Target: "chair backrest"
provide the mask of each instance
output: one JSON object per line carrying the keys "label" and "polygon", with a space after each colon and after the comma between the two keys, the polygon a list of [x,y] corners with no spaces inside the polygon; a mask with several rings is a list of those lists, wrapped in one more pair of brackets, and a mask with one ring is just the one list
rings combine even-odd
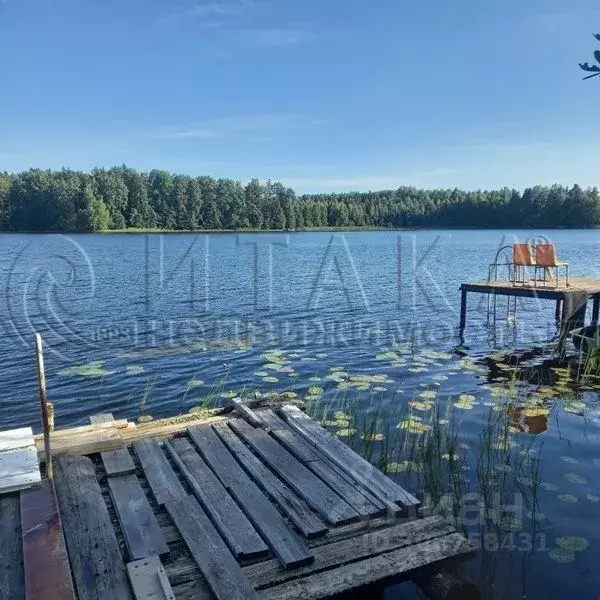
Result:
{"label": "chair backrest", "polygon": [[513,261],[514,265],[519,266],[530,266],[534,264],[531,248],[529,244],[526,243],[522,244],[513,244]]}
{"label": "chair backrest", "polygon": [[557,258],[555,245],[546,243],[547,244],[540,244],[536,245],[535,258],[537,266],[549,267],[557,266]]}

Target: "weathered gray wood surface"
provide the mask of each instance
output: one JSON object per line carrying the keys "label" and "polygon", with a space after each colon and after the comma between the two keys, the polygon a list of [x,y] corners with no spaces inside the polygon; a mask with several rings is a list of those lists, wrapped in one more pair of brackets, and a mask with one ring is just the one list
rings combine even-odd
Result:
{"label": "weathered gray wood surface", "polygon": [[308,468],[333,489],[362,516],[371,516],[382,512],[385,508],[384,503],[363,492],[361,488],[340,473],[338,469],[330,464],[322,454],[317,454],[313,447],[298,434],[292,430],[286,422],[276,415],[274,411],[269,409],[255,413],[262,423],[266,423],[270,434],[284,447],[299,460],[303,462]]}
{"label": "weathered gray wood surface", "polygon": [[75,594],[65,540],[53,482],[46,479],[38,486],[21,492],[21,517],[26,596],[28,600],[75,600]]}
{"label": "weathered gray wood surface", "polygon": [[306,504],[251,452],[230,428],[225,424],[217,424],[212,427],[258,486],[276,503],[303,535],[309,539],[324,536],[329,529]]}
{"label": "weathered gray wood surface", "polygon": [[23,548],[20,511],[20,499],[18,493],[0,496],[0,538],[1,542],[0,553],[0,599],[5,600],[25,600],[25,588],[23,562]]}
{"label": "weathered gray wood surface", "polygon": [[351,590],[392,578],[397,581],[414,577],[425,569],[434,567],[447,561],[467,558],[475,552],[475,547],[457,532],[445,536],[388,552],[363,560],[344,565],[265,589],[261,594],[263,600],[315,600]]}
{"label": "weathered gray wood surface", "polygon": [[135,475],[125,475],[117,477],[109,477],[108,486],[112,500],[116,510],[124,537],[130,559],[135,560],[142,559],[154,554],[159,555],[168,553],[169,549],[163,534],[139,481]]}
{"label": "weathered gray wood surface", "polygon": [[124,475],[135,473],[136,468],[132,458],[128,449],[120,449],[101,453],[101,457],[107,476]]}
{"label": "weathered gray wood surface", "polygon": [[89,417],[90,422],[92,425],[96,425],[106,423],[110,423],[114,422],[114,418],[112,413],[98,413]]}
{"label": "weathered gray wood surface", "polygon": [[93,465],[89,458],[61,456],[55,459],[56,476],[55,483],[68,551],[79,600],[127,600],[132,597],[124,565],[106,505],[96,478]]}
{"label": "weathered gray wood surface", "polygon": [[33,432],[31,427],[26,427],[4,431],[0,431],[0,451],[12,450],[31,446],[35,444],[33,436]]}
{"label": "weathered gray wood surface", "polygon": [[18,490],[28,488],[41,481],[41,474],[39,469],[38,454],[35,445],[32,445],[11,450],[7,450],[0,452],[0,494],[9,493]]}
{"label": "weathered gray wood surface", "polygon": [[255,427],[263,427],[264,424],[254,411],[247,406],[240,398],[235,398],[231,400],[235,407],[236,412],[243,418]]}
{"label": "weathered gray wood surface", "polygon": [[275,472],[315,510],[325,518],[331,524],[342,524],[356,519],[360,516],[351,506],[305,466],[301,463],[263,430],[254,428],[241,419],[232,419],[227,422],[261,457]]}
{"label": "weathered gray wood surface", "polygon": [[148,482],[155,498],[159,505],[163,505],[168,499],[181,497],[187,495],[183,487],[176,474],[173,470],[162,449],[157,442],[150,440],[144,439],[135,442],[133,445],[135,452],[139,459]]}
{"label": "weathered gray wood surface", "polygon": [[182,463],[179,468],[186,478],[199,502],[236,557],[241,558],[257,558],[268,554],[268,548],[248,519],[214,474],[186,438],[174,439],[171,444],[173,459]]}
{"label": "weathered gray wood surface", "polygon": [[283,565],[291,568],[310,563],[313,559],[312,554],[302,539],[289,527],[280,514],[242,468],[210,426],[190,428],[190,434],[200,452],[232,496],[233,496],[254,526]]}
{"label": "weathered gray wood surface", "polygon": [[[100,453],[107,476],[131,474],[135,472],[135,465],[129,451],[125,448],[117,450],[109,451]],[[116,423],[112,413],[100,413],[89,417],[91,425],[106,425]]]}
{"label": "weathered gray wood surface", "polygon": [[127,570],[136,600],[175,600],[175,596],[163,566],[158,556],[154,555],[147,558],[128,563]]}
{"label": "weathered gray wood surface", "polygon": [[204,576],[208,584],[218,600],[258,600],[258,596],[250,582],[208,518],[194,499],[189,496],[181,499],[169,499],[165,504],[166,509],[180,532],[193,557]]}
{"label": "weathered gray wood surface", "polygon": [[265,561],[246,566],[244,570],[257,590],[284,583],[283,582],[328,570],[344,564],[362,560],[401,548],[421,543],[425,541],[445,536],[456,531],[442,517],[436,516],[425,519],[415,520],[355,536],[313,548],[315,559],[313,564],[291,571],[283,569],[275,560]]}
{"label": "weathered gray wood surface", "polygon": [[421,504],[417,499],[387,477],[372,465],[339,440],[333,436],[296,407],[291,405],[286,405],[280,410],[285,419],[290,425],[319,451],[326,455],[336,465],[350,475],[358,482],[365,486],[378,496],[392,502],[399,502],[412,512]]}

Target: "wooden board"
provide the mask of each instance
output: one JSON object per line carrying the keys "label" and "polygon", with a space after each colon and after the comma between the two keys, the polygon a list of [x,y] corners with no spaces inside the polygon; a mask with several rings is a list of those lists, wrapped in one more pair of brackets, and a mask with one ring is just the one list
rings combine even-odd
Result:
{"label": "wooden board", "polygon": [[90,423],[93,425],[97,425],[107,423],[114,423],[115,421],[112,413],[98,413],[89,417]]}
{"label": "wooden board", "polygon": [[5,600],[25,600],[25,588],[23,564],[23,547],[20,514],[20,499],[18,494],[0,496],[0,538],[1,542],[0,559],[0,599]]}
{"label": "wooden board", "polygon": [[335,491],[362,516],[372,516],[381,512],[386,508],[384,503],[374,498],[369,494],[365,494],[361,487],[350,481],[336,467],[331,465],[322,455],[317,454],[311,445],[289,427],[287,423],[280,418],[271,409],[256,413],[262,422],[267,424],[271,435],[292,454]]}
{"label": "wooden board", "polygon": [[314,563],[303,568],[292,571],[283,569],[275,560],[265,561],[246,566],[244,570],[257,590],[280,584],[290,580],[335,568],[341,565],[372,557],[401,548],[411,546],[429,540],[442,537],[455,532],[454,528],[450,525],[440,516],[435,516],[422,519],[414,520],[374,531],[361,534],[313,548],[315,559]]}
{"label": "wooden board", "polygon": [[136,600],[175,600],[175,596],[163,566],[158,556],[150,556],[150,557],[132,562],[127,564],[127,570]]}
{"label": "wooden board", "polygon": [[0,494],[2,494],[21,489],[25,489],[41,481],[41,476],[39,468],[38,455],[34,445],[22,448],[0,452]]}
{"label": "wooden board", "polygon": [[166,502],[165,506],[171,518],[179,530],[195,561],[206,579],[209,586],[218,600],[258,600],[258,596],[250,582],[208,518],[195,500],[189,497],[180,499],[170,499]]}
{"label": "wooden board", "polygon": [[247,448],[244,444],[226,424],[215,424],[213,428],[229,449],[235,456],[242,466],[258,485],[280,508],[304,536],[310,539],[320,537],[327,533],[328,528],[307,505]]}
{"label": "wooden board", "polygon": [[95,476],[94,466],[89,458],[63,456],[55,458],[55,484],[71,566],[79,600],[127,600],[131,598],[131,593],[118,544],[101,490]]}
{"label": "wooden board", "polygon": [[[100,453],[107,476],[121,475],[130,474],[135,472],[135,465],[129,452],[126,448],[108,451]],[[91,425],[101,425],[112,424],[114,427],[115,421],[112,413],[100,413],[89,417]]]}
{"label": "wooden board", "polygon": [[279,476],[315,510],[325,518],[331,524],[338,525],[358,519],[359,515],[351,506],[305,466],[301,463],[263,430],[253,428],[242,419],[232,419],[227,422],[261,457]]}
{"label": "wooden board", "polygon": [[133,444],[135,452],[139,459],[146,477],[156,500],[159,505],[163,505],[168,499],[177,498],[188,495],[172,468],[163,451],[156,441],[148,440],[139,440]]}
{"label": "wooden board", "polygon": [[238,558],[257,558],[268,554],[268,548],[245,515],[214,474],[195,450],[187,439],[180,438],[172,441],[173,459],[181,461],[180,469],[190,484],[196,497],[216,528],[224,539],[232,552]]}
{"label": "wooden board", "polygon": [[27,428],[22,428],[4,431],[0,431],[0,451],[12,450],[26,447],[34,445],[33,431],[31,427],[25,427]]}
{"label": "wooden board", "polygon": [[52,481],[44,480],[40,486],[21,492],[21,514],[23,553],[26,595],[27,600],[75,600],[75,594],[58,505]]}
{"label": "wooden board", "polygon": [[286,421],[314,447],[347,473],[378,496],[392,502],[399,502],[410,511],[415,512],[420,503],[417,499],[387,477],[372,465],[311,419],[296,407],[291,405],[286,405],[280,409]]}
{"label": "wooden board", "polygon": [[312,554],[302,539],[291,530],[279,513],[257,486],[248,476],[210,426],[192,428],[189,433],[203,457],[230,493],[238,503],[251,522],[283,565],[290,568],[310,563],[313,559]]}
{"label": "wooden board", "polygon": [[130,559],[134,560],[146,558],[153,554],[160,555],[168,553],[169,549],[163,534],[139,481],[135,475],[125,475],[121,476],[108,478],[108,487],[118,516]]}
{"label": "wooden board", "polygon": [[446,536],[396,550],[367,559],[341,566],[265,589],[261,594],[262,600],[316,600],[349,591],[355,591],[364,586],[393,578],[394,582],[409,579],[425,570],[433,568],[447,561],[467,558],[475,552],[475,547],[460,534],[454,533]]}
{"label": "wooden board", "polygon": [[101,457],[107,476],[123,475],[135,473],[136,468],[129,451],[126,449],[120,449],[101,453]]}

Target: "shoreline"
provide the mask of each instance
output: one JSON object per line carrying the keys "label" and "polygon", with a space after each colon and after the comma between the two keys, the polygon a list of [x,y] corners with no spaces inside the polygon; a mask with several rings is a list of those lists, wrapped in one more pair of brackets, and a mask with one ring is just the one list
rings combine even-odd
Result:
{"label": "shoreline", "polygon": [[571,231],[600,230],[600,227],[496,227],[462,226],[412,227],[369,227],[350,226],[346,227],[319,227],[288,229],[192,229],[188,230],[178,229],[144,228],[132,228],[83,232],[79,231],[0,231],[0,235],[20,234],[25,235],[105,235],[166,234],[260,234],[279,233],[283,234],[298,233],[339,232],[391,232],[395,231],[410,232],[433,231],[555,231],[567,230]]}

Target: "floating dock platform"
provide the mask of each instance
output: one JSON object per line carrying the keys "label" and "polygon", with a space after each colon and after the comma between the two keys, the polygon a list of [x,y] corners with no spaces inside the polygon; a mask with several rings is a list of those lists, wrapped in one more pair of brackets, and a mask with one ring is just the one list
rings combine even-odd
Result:
{"label": "floating dock platform", "polygon": [[583,324],[588,301],[593,300],[591,324],[598,324],[600,313],[600,279],[592,279],[570,278],[568,287],[563,279],[557,287],[555,280],[520,283],[515,283],[511,281],[493,281],[470,283],[463,283],[460,287],[461,294],[460,325],[461,334],[465,330],[467,319],[467,293],[473,293],[486,294],[491,297],[500,296],[554,300],[556,304],[556,318],[561,324],[564,331],[569,331]]}
{"label": "floating dock platform", "polygon": [[[239,403],[233,413],[141,424],[113,420],[111,414],[93,417],[89,426],[55,431],[50,435],[55,476],[25,490],[0,495],[0,538],[4,542],[0,562],[0,598],[15,600],[187,600],[319,599],[368,587],[414,579],[432,598],[450,597],[443,569],[454,568],[474,555],[475,547],[440,516],[419,517],[419,501],[293,405],[253,410]],[[473,597],[470,586],[458,580],[459,594],[460,599]],[[35,442],[41,459],[44,455],[44,438],[38,435]]]}

